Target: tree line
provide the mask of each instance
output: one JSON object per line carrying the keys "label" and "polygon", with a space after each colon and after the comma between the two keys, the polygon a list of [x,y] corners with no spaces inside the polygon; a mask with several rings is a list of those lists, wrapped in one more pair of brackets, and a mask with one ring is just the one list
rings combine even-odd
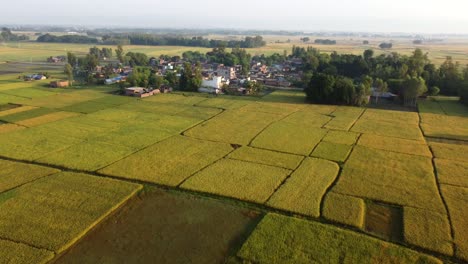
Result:
{"label": "tree line", "polygon": [[100,43],[110,45],[141,45],[164,46],[178,46],[201,47],[213,48],[218,47],[224,47],[233,48],[237,47],[242,48],[258,48],[266,45],[266,42],[264,41],[262,36],[258,36],[252,37],[248,36],[241,40],[232,40],[226,41],[222,40],[208,39],[201,37],[191,37],[191,38],[176,36],[167,36],[147,34],[124,34],[104,35],[101,42],[95,37],[72,35],[57,36],[49,34],[38,36],[37,42],[67,43],[80,43],[78,44]]}
{"label": "tree line", "polygon": [[0,35],[0,41],[20,41],[29,40],[29,37],[25,35],[21,35],[13,34],[10,29],[9,29],[5,27],[3,28],[2,29]]}

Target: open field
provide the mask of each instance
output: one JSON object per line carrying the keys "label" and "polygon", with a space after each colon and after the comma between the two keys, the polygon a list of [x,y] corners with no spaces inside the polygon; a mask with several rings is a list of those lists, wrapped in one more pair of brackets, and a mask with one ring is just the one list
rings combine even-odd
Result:
{"label": "open field", "polygon": [[[113,247],[146,248],[136,229],[126,238],[113,239],[111,231],[124,227],[115,218],[138,226],[138,218],[156,234],[172,235],[159,223],[153,226],[151,221],[172,221],[160,215],[155,220],[144,212],[162,207],[169,215],[178,214],[176,198],[167,198],[176,204],[173,209],[166,207],[146,192],[156,187],[160,192],[183,197],[188,194],[201,199],[218,200],[216,207],[201,201],[200,208],[222,208],[221,217],[237,219],[239,226],[222,223],[212,230],[218,233],[226,225],[226,239],[210,252],[214,258],[229,258],[230,263],[271,263],[323,261],[334,263],[435,263],[468,261],[468,224],[466,220],[468,201],[468,143],[466,126],[468,109],[452,98],[430,98],[419,103],[419,112],[305,104],[303,94],[293,91],[277,91],[262,97],[242,97],[173,93],[138,99],[114,95],[114,87],[94,87],[55,89],[44,88],[43,82],[20,82],[12,75],[2,75],[0,79],[0,240],[0,259],[21,263],[30,260],[39,263],[59,258],[63,263],[91,248],[109,250]],[[183,224],[199,224],[209,230],[209,220],[187,209]],[[170,240],[147,239],[157,250],[164,250],[164,242],[187,247],[179,240],[182,233],[179,229]],[[209,235],[199,243],[215,243]],[[186,255],[203,261],[202,257],[187,251]],[[238,214],[248,207],[247,218]],[[193,209],[185,199],[181,206]],[[75,242],[84,237],[84,241],[74,248]],[[127,212],[116,216],[112,212]]]}
{"label": "open field", "polygon": [[[308,36],[313,40],[309,43],[304,43],[299,40],[304,36],[263,36],[267,42],[266,46],[259,48],[248,49],[248,52],[254,55],[258,55],[262,54],[269,55],[276,53],[282,54],[285,50],[290,53],[293,45],[304,47],[311,46],[317,48],[323,52],[330,53],[336,50],[338,53],[355,54],[361,54],[367,49],[374,49],[376,54],[389,54],[392,52],[396,52],[406,55],[410,55],[416,48],[420,48],[429,54],[429,58],[436,64],[441,64],[447,56],[452,56],[455,61],[459,61],[463,65],[468,64],[468,39],[447,39],[441,42],[427,43],[420,45],[415,45],[411,42],[415,39],[404,39],[398,38],[394,39],[376,38],[349,38],[341,37],[329,39],[337,40],[337,45],[320,45],[313,43],[314,38],[324,38],[320,37]],[[0,46],[0,62],[9,61],[34,62],[45,62],[47,57],[53,56],[64,55],[69,51],[79,54],[84,54],[88,52],[90,47],[95,45],[83,44],[41,43],[33,42],[21,42],[19,43],[5,43]],[[125,47],[126,51],[141,52],[156,57],[162,54],[173,56],[180,55],[186,51],[199,51],[204,53],[212,49],[197,47],[163,46],[140,46],[130,45]],[[392,41],[394,45],[392,49],[388,50],[382,50],[378,47],[379,43]],[[227,39],[227,36],[209,36],[218,39]],[[363,40],[368,40],[370,43],[366,45],[361,44]],[[239,40],[245,36],[236,36],[233,38]],[[100,47],[105,47],[116,48],[112,46],[97,45]]]}

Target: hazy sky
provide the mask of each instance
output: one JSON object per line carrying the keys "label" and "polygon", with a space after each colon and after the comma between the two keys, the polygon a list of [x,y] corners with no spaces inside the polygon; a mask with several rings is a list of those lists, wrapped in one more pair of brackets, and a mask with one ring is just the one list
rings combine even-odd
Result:
{"label": "hazy sky", "polygon": [[468,33],[468,0],[285,0],[278,1],[256,0],[163,0],[46,0],[16,0],[1,4],[0,24],[50,24],[149,27],[202,28],[224,28],[294,30],[314,31],[319,30],[350,31],[447,33]]}

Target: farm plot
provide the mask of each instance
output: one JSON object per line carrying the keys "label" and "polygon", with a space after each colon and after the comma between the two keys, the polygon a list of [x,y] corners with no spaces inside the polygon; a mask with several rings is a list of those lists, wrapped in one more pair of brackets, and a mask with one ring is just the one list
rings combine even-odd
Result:
{"label": "farm plot", "polygon": [[468,118],[464,117],[456,116],[451,116],[435,114],[427,113],[421,113],[421,127],[423,131],[425,136],[439,138],[453,139],[460,140],[468,140]]}
{"label": "farm plot", "polygon": [[70,169],[90,171],[95,171],[125,157],[133,153],[135,151],[130,148],[124,146],[105,143],[94,140],[88,141],[73,145],[69,147],[49,153],[43,157],[36,160],[41,163],[69,168]]}
{"label": "farm plot", "polygon": [[20,89],[16,89],[2,90],[0,94],[1,97],[3,93],[4,94],[11,95],[26,98],[32,99],[34,98],[45,97],[54,95],[58,94],[55,90],[40,88],[22,88]]}
{"label": "farm plot", "polygon": [[21,163],[3,160],[0,159],[0,193],[11,189],[24,184],[49,175],[59,172],[58,170],[51,168]]}
{"label": "farm plot", "polygon": [[246,98],[240,98],[234,97],[225,96],[221,97],[211,98],[209,100],[205,100],[195,104],[195,106],[212,108],[225,109],[237,109],[249,104],[253,102],[253,100],[249,100]]}
{"label": "farm plot", "polygon": [[357,233],[318,223],[274,214],[267,214],[249,237],[237,254],[237,256],[246,261],[256,263],[381,263],[444,263],[436,258],[393,244]]}
{"label": "farm plot", "polygon": [[233,150],[229,144],[211,142],[179,136],[175,136],[158,143],[121,160],[99,171],[101,173],[114,176],[145,181],[172,186],[176,186],[195,173],[205,167],[222,158]]}
{"label": "farm plot", "polygon": [[11,107],[10,109],[10,106],[16,106],[14,105],[7,104],[7,109],[3,110],[0,111],[0,117],[6,116],[23,112],[35,109],[38,107],[29,106],[25,106]]}
{"label": "farm plot", "polygon": [[337,107],[335,111],[330,114],[333,118],[330,122],[326,124],[325,128],[337,130],[341,130],[348,131],[362,114],[365,110],[363,108],[349,107],[339,106],[341,107]]}
{"label": "farm plot", "polygon": [[379,136],[371,134],[363,134],[360,138],[358,144],[365,147],[378,149],[395,152],[408,154],[417,155],[428,157],[432,157],[432,154],[429,149],[425,142],[421,141],[417,141],[397,138]]}
{"label": "farm plot", "polygon": [[468,140],[468,121],[466,117],[468,114],[468,107],[465,106],[458,102],[458,98],[434,97],[417,103],[421,118],[421,126],[425,136],[431,137],[451,139]]}
{"label": "farm plot", "polygon": [[242,111],[253,112],[259,113],[258,112],[274,114],[282,116],[286,116],[292,113],[297,111],[303,107],[302,105],[289,104],[283,103],[270,103],[260,102],[256,102],[245,106],[241,108]]}
{"label": "farm plot", "polygon": [[402,112],[383,110],[368,109],[352,128],[351,131],[369,134],[384,136],[423,141],[424,139],[419,127],[418,121],[419,123],[418,115],[415,113]]}
{"label": "farm plot", "polygon": [[342,131],[336,130],[338,131],[330,130],[327,134],[323,139],[324,142],[328,142],[333,143],[347,145],[354,145],[356,142],[360,134],[358,133]]}
{"label": "farm plot", "polygon": [[80,238],[97,223],[136,193],[143,186],[109,179],[94,177],[89,175],[73,173],[59,173],[35,181],[4,193],[0,194],[0,237],[9,240],[30,245],[58,253],[62,252]]}
{"label": "farm plot", "polygon": [[80,114],[76,113],[59,111],[61,112],[55,112],[36,117],[23,120],[16,122],[16,124],[27,127],[32,127],[44,124],[61,120],[72,117],[78,116]]}
{"label": "farm plot", "polygon": [[232,159],[247,161],[256,163],[284,168],[292,170],[296,169],[304,158],[301,156],[283,153],[272,151],[260,149],[249,147],[241,147],[231,153],[228,157]]}
{"label": "farm plot", "polygon": [[281,117],[275,114],[258,112],[259,113],[244,111],[242,109],[237,111],[235,110],[226,111],[219,115],[185,132],[184,134],[190,137],[221,142],[232,143],[242,145],[246,145],[260,132],[271,123],[280,119]]}
{"label": "farm plot", "polygon": [[339,166],[335,163],[318,159],[306,158],[301,165],[272,196],[266,204],[272,207],[305,215],[316,217],[320,217],[320,207],[322,198],[331,184],[333,183],[339,171]]}
{"label": "farm plot", "polygon": [[24,111],[13,113],[6,115],[0,117],[0,120],[11,123],[16,123],[23,120],[30,119],[38,117],[55,112],[54,110],[46,108],[32,108],[32,109],[25,111]]}
{"label": "farm plot", "polygon": [[437,158],[434,160],[437,172],[437,176],[441,184],[445,184],[463,187],[468,188],[468,161],[461,161],[442,159]]}
{"label": "farm plot", "polygon": [[6,263],[26,264],[33,263],[46,263],[54,258],[54,252],[43,249],[40,249],[23,244],[5,240],[0,239],[0,259]]}
{"label": "farm plot", "polygon": [[442,195],[445,197],[448,207],[449,214],[451,218],[454,232],[454,241],[456,246],[455,255],[459,258],[468,261],[468,242],[467,238],[468,230],[468,220],[466,216],[466,208],[468,208],[468,189],[466,188],[459,187],[442,184],[441,187]]}
{"label": "farm plot", "polygon": [[278,90],[263,96],[261,100],[267,102],[277,102],[286,103],[305,104],[306,102],[306,98],[304,92],[300,91],[284,91]]}
{"label": "farm plot", "polygon": [[356,146],[345,165],[338,181],[332,190],[338,193],[371,199],[384,202],[425,209],[440,212],[444,212],[444,208],[437,189],[437,186],[430,158],[419,156],[400,153],[396,153]]}
{"label": "farm plot", "polygon": [[[450,228],[448,221],[440,221],[447,218],[441,198],[439,194],[430,158],[421,156],[390,152],[356,146],[345,165],[336,185],[332,188],[332,192],[374,201],[401,206],[406,213],[403,220],[404,224],[413,228],[405,230],[404,236],[406,240],[419,246],[450,255],[451,251],[450,243],[451,239]],[[350,220],[343,216],[338,215],[334,220],[345,220],[344,224],[352,225],[356,223],[355,219],[361,218],[362,216]],[[439,233],[429,237],[425,237],[428,229],[437,229]],[[325,205],[331,208],[333,204]]]}
{"label": "farm plot", "polygon": [[13,103],[27,102],[29,100],[26,98],[20,97],[12,95],[2,94],[0,94],[0,104]]}
{"label": "farm plot", "polygon": [[352,149],[352,146],[343,144],[332,143],[328,142],[322,142],[317,145],[317,146],[312,153],[311,156],[338,162],[344,162],[348,156]]}
{"label": "farm plot", "polygon": [[52,152],[64,149],[77,143],[81,140],[58,133],[53,133],[52,131],[41,129],[41,125],[33,128],[23,129],[4,134],[0,138],[0,156],[22,160],[32,161],[42,157]]}
{"label": "farm plot", "polygon": [[321,140],[326,135],[327,131],[326,129],[317,128],[317,125],[313,123],[306,123],[300,124],[288,122],[286,120],[282,120],[271,125],[258,135],[252,142],[251,146],[261,148],[288,153],[308,156],[314,148]]}
{"label": "farm plot", "polygon": [[431,142],[429,145],[433,152],[435,157],[438,158],[453,160],[465,161],[466,162],[468,158],[468,145],[447,144],[445,143]]}
{"label": "farm plot", "polygon": [[266,202],[276,189],[292,171],[286,169],[236,160],[223,159],[204,169],[186,180],[181,186],[181,188],[197,191],[205,192],[224,196],[236,198],[241,200],[262,203]]}
{"label": "farm plot", "polygon": [[1,124],[0,122],[0,134],[5,133],[6,133],[22,129],[26,128],[25,127],[14,124]]}

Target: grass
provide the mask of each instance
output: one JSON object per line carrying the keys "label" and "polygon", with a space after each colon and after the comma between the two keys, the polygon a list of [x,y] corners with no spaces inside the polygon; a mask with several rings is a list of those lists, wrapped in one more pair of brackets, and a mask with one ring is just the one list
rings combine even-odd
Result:
{"label": "grass", "polygon": [[359,133],[349,132],[343,131],[339,131],[329,130],[327,134],[323,139],[323,141],[332,143],[348,145],[354,145],[359,137]]}
{"label": "grass", "polygon": [[199,172],[185,181],[181,186],[181,188],[215,194],[258,203],[264,203],[271,195],[287,176],[291,171],[276,167],[235,160],[224,159],[217,162],[205,169]]}
{"label": "grass", "polygon": [[400,153],[396,153],[356,146],[345,165],[338,181],[332,191],[342,194],[360,197],[388,203],[431,210],[438,212],[444,212],[444,208],[438,190],[430,158],[419,156]]}
{"label": "grass", "polygon": [[365,203],[363,199],[358,198],[350,196],[340,194],[333,192],[328,192],[324,198],[323,209],[323,217],[332,221],[354,227],[361,228],[364,226],[364,221]]}
{"label": "grass", "polygon": [[297,168],[304,157],[289,154],[266,150],[249,147],[241,147],[227,156],[232,159],[247,161],[261,164],[279,167],[293,170]]}
{"label": "grass", "polygon": [[55,112],[36,117],[28,119],[23,120],[16,122],[19,125],[27,127],[32,127],[52,122],[72,117],[78,116],[80,114],[69,112],[64,112],[60,111],[62,112]]}
{"label": "grass", "polygon": [[348,156],[352,148],[352,146],[327,142],[321,142],[321,143],[317,145],[317,146],[312,153],[311,156],[328,160],[340,162],[344,162]]}
{"label": "grass", "polygon": [[466,197],[468,197],[468,189],[464,188],[446,185],[442,184],[441,189],[443,195],[447,203],[448,207],[449,214],[451,218],[452,226],[454,233],[454,240],[456,248],[455,256],[468,262],[468,242],[467,238],[468,230],[468,220],[466,216],[466,208],[468,208],[468,201]]}
{"label": "grass", "polygon": [[140,185],[102,178],[94,177],[89,175],[72,173],[61,173],[43,178],[0,195],[0,236],[6,239],[24,242],[37,247],[60,253],[80,238],[98,222],[141,189]]}
{"label": "grass", "polygon": [[272,196],[266,204],[272,207],[300,214],[316,217],[320,217],[320,209],[322,198],[331,184],[333,183],[339,172],[339,166],[335,163],[318,159],[306,158],[301,165]]}
{"label": "grass", "polygon": [[327,130],[314,127],[316,126],[305,123],[301,125],[284,121],[280,121],[273,124],[266,129],[255,138],[250,146],[295,154],[308,156],[313,149],[327,133]]}
{"label": "grass", "polygon": [[468,156],[468,145],[447,144],[445,143],[431,142],[429,145],[433,152],[435,157],[438,158],[453,160],[466,161]]}
{"label": "grass", "polygon": [[46,167],[26,164],[22,163],[3,160],[0,160],[0,167],[2,168],[0,172],[0,193],[11,189],[21,185],[35,180],[43,177],[49,175],[59,172],[58,170]]}
{"label": "grass", "polygon": [[450,225],[447,215],[410,207],[404,207],[404,226],[403,228],[405,241],[410,244],[415,245],[447,255],[453,255],[453,251],[451,233]]}
{"label": "grass", "polygon": [[241,111],[243,110],[236,111],[232,110],[223,113],[204,123],[185,132],[185,135],[196,138],[221,142],[232,143],[242,145],[246,145],[260,132],[271,123],[278,120],[280,116],[270,113]]}
{"label": "grass", "polygon": [[47,263],[54,258],[54,253],[48,250],[35,248],[24,244],[0,239],[0,258],[3,262],[8,263],[22,264],[37,263],[42,264]]}
{"label": "grass", "polygon": [[289,103],[300,104],[305,104],[306,100],[305,93],[301,91],[287,91],[279,90],[268,94],[262,97],[262,101],[273,102]]}
{"label": "grass", "polygon": [[369,134],[363,134],[360,138],[358,144],[365,147],[378,149],[395,152],[407,154],[418,155],[428,157],[432,157],[432,154],[429,149],[425,142],[421,141],[417,141],[397,138],[380,136]]}
{"label": "grass", "polygon": [[175,136],[158,143],[119,161],[99,171],[108,175],[151,182],[171,186],[176,186],[193,174],[231,152],[232,148],[229,144],[204,141],[180,136]]}
{"label": "grass", "polygon": [[314,222],[273,214],[267,214],[259,224],[237,254],[242,259],[255,263],[364,263],[443,263],[440,260],[406,248],[360,234]]}
{"label": "grass", "polygon": [[52,152],[37,160],[39,162],[46,164],[55,165],[77,170],[95,171],[123,158],[133,153],[134,150],[121,145],[110,144],[93,140],[70,146],[70,147]]}
{"label": "grass", "polygon": [[435,164],[439,181],[442,184],[448,184],[468,188],[468,161],[458,161],[435,158]]}

